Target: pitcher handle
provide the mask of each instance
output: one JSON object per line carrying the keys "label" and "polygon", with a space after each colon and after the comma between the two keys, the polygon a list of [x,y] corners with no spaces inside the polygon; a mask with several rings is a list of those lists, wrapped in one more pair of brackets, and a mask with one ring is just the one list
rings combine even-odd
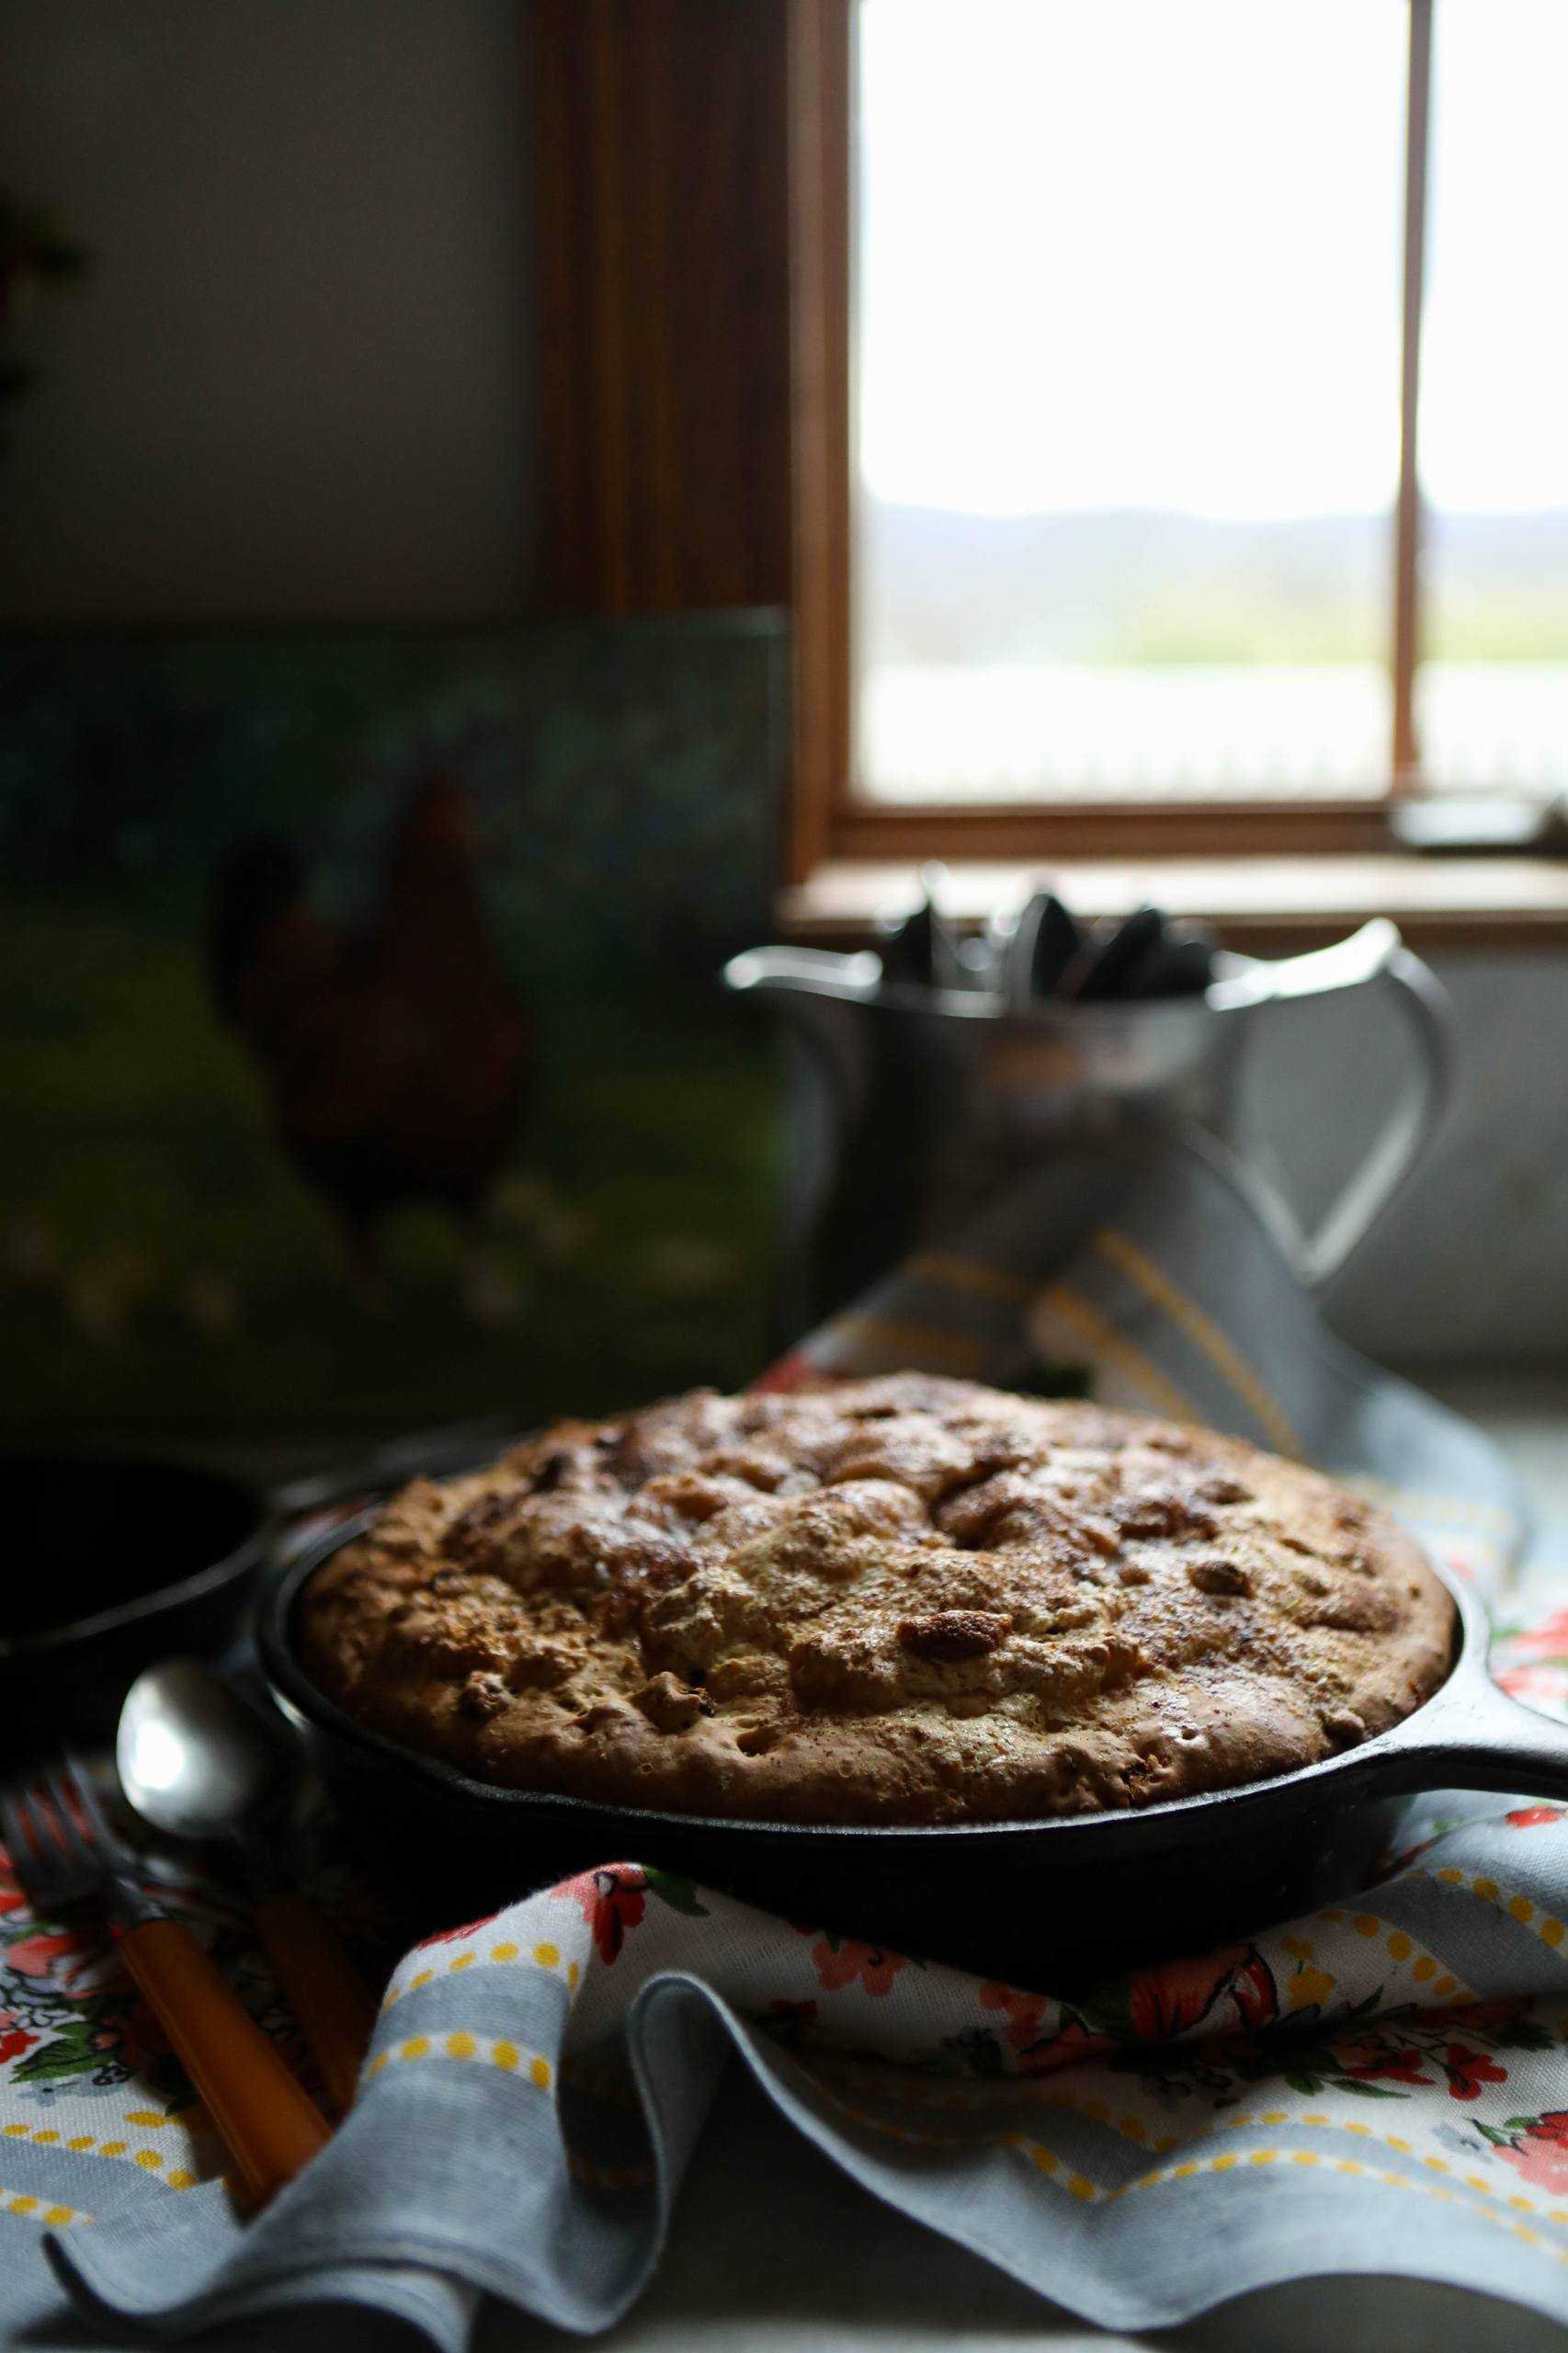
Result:
{"label": "pitcher handle", "polygon": [[1334,946],[1271,964],[1250,961],[1214,983],[1210,1002],[1237,1011],[1372,984],[1391,995],[1408,1029],[1411,1051],[1408,1071],[1369,1149],[1309,1235],[1286,1213],[1290,1245],[1300,1277],[1309,1288],[1320,1288],[1344,1265],[1412,1174],[1437,1128],[1449,1097],[1450,1071],[1448,995],[1429,968],[1404,945],[1395,925],[1381,916]]}

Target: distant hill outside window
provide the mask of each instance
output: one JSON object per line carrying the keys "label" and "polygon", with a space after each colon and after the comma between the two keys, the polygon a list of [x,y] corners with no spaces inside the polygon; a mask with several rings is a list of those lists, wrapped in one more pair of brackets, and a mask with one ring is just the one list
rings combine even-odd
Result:
{"label": "distant hill outside window", "polygon": [[[855,326],[856,735],[859,790],[881,801],[1377,799],[1389,789],[1405,151],[1407,0],[859,0]],[[1568,228],[1568,0],[1435,0],[1418,463],[1423,495],[1415,731],[1422,781],[1434,790],[1568,786],[1568,338],[1558,292]]]}

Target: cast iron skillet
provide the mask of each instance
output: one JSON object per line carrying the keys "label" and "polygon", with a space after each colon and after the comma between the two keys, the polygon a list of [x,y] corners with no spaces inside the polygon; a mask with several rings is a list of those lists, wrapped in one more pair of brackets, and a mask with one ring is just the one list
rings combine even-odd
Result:
{"label": "cast iron skillet", "polygon": [[144,1665],[174,1651],[215,1654],[236,1634],[272,1529],[268,1498],[244,1480],[190,1463],[114,1452],[0,1452],[0,1491],[6,1496],[6,1573],[0,1594],[0,1765],[39,1756],[68,1741],[87,1744],[112,1737],[122,1694]]}
{"label": "cast iron skillet", "polygon": [[1446,1576],[1459,1611],[1454,1668],[1438,1692],[1394,1729],[1335,1758],[1260,1783],[1125,1812],[1029,1822],[932,1827],[824,1826],[699,1818],[488,1785],[358,1724],[318,1690],[299,1665],[291,1630],[296,1602],[312,1572],[375,1517],[369,1513],[311,1546],[260,1594],[258,1651],[276,1700],[300,1731],[372,1869],[380,1868],[428,1927],[442,1926],[591,1866],[619,1860],[658,1865],[790,1917],[1020,1984],[1070,1993],[1116,1971],[1227,1940],[1346,1895],[1365,1881],[1390,1836],[1402,1800],[1423,1789],[1467,1788],[1568,1798],[1568,1730],[1506,1697],[1486,1672],[1487,1623],[1476,1599]]}
{"label": "cast iron skillet", "polygon": [[213,1657],[244,1628],[254,1578],[283,1520],[343,1497],[358,1499],[417,1471],[440,1472],[490,1458],[506,1425],[487,1421],[412,1435],[325,1473],[267,1490],[224,1470],[126,1449],[0,1449],[0,1492],[6,1496],[5,1552],[0,1580],[0,1772],[71,1745],[111,1743],[123,1694],[143,1667],[175,1653]]}

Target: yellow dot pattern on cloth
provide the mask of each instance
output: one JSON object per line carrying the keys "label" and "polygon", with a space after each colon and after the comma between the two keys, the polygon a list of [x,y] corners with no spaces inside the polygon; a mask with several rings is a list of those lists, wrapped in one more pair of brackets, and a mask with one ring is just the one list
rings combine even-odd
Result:
{"label": "yellow dot pattern on cloth", "polygon": [[[525,1960],[551,1972],[560,1971],[563,1958],[557,1945],[547,1941],[537,1943],[527,1955],[516,1941],[502,1939],[483,1950],[467,1950],[454,1955],[441,1970],[432,1966],[422,1967],[402,1984],[394,1984],[388,1989],[381,2005],[383,2010],[437,1981],[440,1975],[461,1972],[480,1964],[503,1966]],[[565,1965],[568,1986],[574,1991],[581,1976],[578,1963],[574,1959]]]}
{"label": "yellow dot pattern on cloth", "polygon": [[[1184,2155],[1176,2165],[1143,2173],[1134,2180],[1108,2187],[1073,2170],[1058,2152],[1021,2132],[1009,2130],[996,2136],[1004,2146],[1013,2147],[1056,2187],[1085,2205],[1112,2204],[1135,2192],[1210,2173],[1224,2174],[1244,2167],[1263,2173],[1285,2160],[1309,2170],[1324,2162],[1315,2151],[1269,2149],[1239,2154],[1229,2151],[1209,2157]],[[1532,2201],[1517,2200],[1480,2176],[1466,2177],[1468,2186],[1481,2195],[1473,2203],[1423,2175],[1371,2167],[1348,2157],[1330,2160],[1334,2171],[1364,2180],[1375,2180],[1445,2205],[1461,2204],[1568,2266],[1568,2247],[1544,2245],[1539,2233],[1513,2221],[1512,2208],[1536,2212]],[[831,2107],[877,2133],[909,2144],[938,2148],[973,2150],[973,2139],[918,2131],[859,2108],[826,2087],[819,2075],[817,2087]],[[1373,2141],[1372,2128],[1361,2122],[1341,2121],[1318,2109],[1286,2120]],[[1086,2113],[1091,2103],[1061,2087],[1042,2096],[1038,2086],[1026,2087],[1037,2103]],[[869,2063],[847,2060],[833,2065],[833,2071],[881,2087],[876,2071]],[[1395,2134],[1382,2136],[1387,2146],[1414,2155],[1411,2143]],[[1215,2127],[1205,2123],[1187,2136],[1187,2145],[1207,2136]],[[1568,2208],[1551,2210],[1549,2219],[1568,2226]],[[1230,2121],[1244,2126],[1263,2120],[1245,2115]],[[982,2093],[970,2105],[993,2106]],[[1426,2160],[1436,2170],[1447,2171],[1442,2160]]]}
{"label": "yellow dot pattern on cloth", "polygon": [[90,2213],[63,2203],[47,2203],[36,2195],[14,2192],[0,2186],[0,2211],[29,2220],[42,2226],[58,2228],[75,2223],[89,2223],[95,2219]]}
{"label": "yellow dot pattern on cloth", "polygon": [[536,2088],[548,2092],[555,2083],[552,2064],[544,2055],[526,2052],[511,2040],[494,2040],[458,2029],[436,2040],[420,2034],[383,2048],[369,2062],[365,2073],[369,2078],[381,2074],[390,2063],[415,2063],[437,2055],[493,2065],[507,2073],[522,2072]]}
{"label": "yellow dot pattern on cloth", "polygon": [[[1319,2109],[1292,2115],[1289,2111],[1238,2112],[1221,2120],[1230,2131],[1281,2123],[1350,2135],[1364,2141],[1381,2138],[1384,2145],[1402,2154],[1419,2154],[1411,2141],[1394,2132],[1377,2136],[1370,2126],[1358,2120],[1336,2118]],[[942,2105],[995,2112],[997,2092],[1027,2093],[1031,2104],[1074,2111],[1096,2120],[1105,2113],[1105,2103],[1096,2097],[1085,2098],[1061,2086],[1045,2092],[1038,2085],[1020,2083],[966,2093],[960,2099],[944,2098]],[[872,2063],[824,2052],[817,2054],[818,2065],[838,2076],[858,2079],[875,2089],[886,2090],[886,2079]],[[1164,2152],[1189,2147],[1219,2128],[1216,2121],[1208,2121],[1191,2128],[1184,2136],[1165,2135],[1153,2145]],[[1147,2128],[1140,2119],[1114,2120],[1115,2129],[1136,2144],[1147,2138]],[[1184,2158],[1182,2165],[1170,2168],[1161,2178],[1185,2177],[1187,2172],[1205,2168]],[[1452,2170],[1445,2159],[1427,2154],[1421,2162],[1431,2170],[1444,2175]],[[1467,2177],[1470,2186],[1493,2196],[1505,2195],[1480,2176]],[[1255,2158],[1228,2156],[1210,2162],[1209,2169],[1226,2169]],[[574,2082],[590,2074],[583,2062],[569,2062],[567,2071]],[[999,2137],[1007,2144],[1030,2145],[1017,2132],[1005,2132]],[[1568,2207],[1554,2211],[1550,2218],[1568,2224]],[[1338,2169],[1366,2170],[1344,2159]],[[1317,2159],[1305,2152],[1294,2162],[1315,2163]],[[850,2114],[860,2114],[842,2101],[834,2101]],[[908,2087],[899,2085],[900,2097]]]}
{"label": "yellow dot pattern on cloth", "polygon": [[[1198,2177],[1206,2172],[1221,2174],[1235,2170],[1244,2161],[1229,2152],[1205,2160],[1187,2159],[1168,2168],[1157,2168],[1118,2187],[1107,2188],[1077,2174],[1066,2175],[1061,2156],[1018,2133],[1003,2134],[1004,2143],[1017,2147],[1040,2172],[1051,2178],[1063,2177],[1061,2184],[1085,2204],[1113,2203],[1130,2194]],[[1444,2205],[1464,2204],[1483,2219],[1503,2225],[1525,2244],[1544,2245],[1539,2232],[1513,2222],[1509,2213],[1494,2211],[1503,2195],[1477,2177],[1470,2183],[1493,2202],[1489,2205],[1456,2199],[1455,2192],[1392,2169],[1375,2172],[1352,2159],[1335,2160],[1335,2171],[1356,2177],[1379,2180],[1390,2188],[1416,2192]],[[1244,2163],[1263,2170],[1286,2161],[1310,2170],[1324,2162],[1315,2151],[1267,2148],[1249,2153]],[[1506,2200],[1507,2208],[1535,2212],[1532,2201],[1513,2196]],[[1568,2264],[1568,2245],[1547,2248],[1560,2263]],[[1568,2210],[1556,2210],[1551,2219],[1568,2222]]]}
{"label": "yellow dot pattern on cloth", "polygon": [[[1039,2171],[1065,2191],[1074,2180],[1085,2186],[1074,2193],[1083,2203],[1114,2203],[1137,2189],[1195,2177],[1206,2171],[1227,2173],[1250,2160],[1229,2153],[1207,2160],[1185,2154],[1178,2164],[1109,2188],[1068,2173],[1060,2155],[1017,2131],[994,2136],[1021,2152]],[[956,2102],[944,2097],[940,2104],[994,2109],[1020,2102],[1086,2112],[1091,2101],[1060,2085],[1048,2091],[1036,2081],[988,2086]],[[974,2140],[918,2131],[858,2108],[828,2088],[818,2074],[817,2089],[834,2108],[878,2133],[909,2144],[937,2148],[973,2150]],[[1471,2205],[1471,2201],[1426,2177],[1375,2169],[1347,2158],[1328,2160],[1336,2172],[1419,2193],[1443,2205]],[[1477,2174],[1465,2178],[1484,2202],[1471,2207],[1483,2221],[1499,2222],[1518,2238],[1567,2265],[1568,2250],[1542,2243],[1540,2234],[1515,2222],[1502,2208],[1507,2193]],[[888,2072],[871,2062],[821,2052],[816,2055],[818,2068],[839,2079],[856,2080],[885,2094]],[[1294,2124],[1354,2134],[1365,2142],[1374,2139],[1370,2126],[1313,2110],[1288,2119]],[[1285,2157],[1306,2167],[1324,2162],[1312,2152],[1274,2152],[1252,2160],[1264,2172]],[[1212,2120],[1189,2130],[1182,2145],[1187,2150],[1219,2128]],[[1568,2207],[1549,2210],[1548,2220],[1568,2227]],[[574,2081],[590,2073],[584,2062],[571,2062],[568,2068]],[[1383,2136],[1389,2146],[1408,2153],[1412,2144],[1392,2134]],[[1434,2171],[1448,2172],[1444,2160],[1422,2159]],[[1534,2213],[1530,2200],[1506,2200]],[[1244,2126],[1262,2120],[1245,2116],[1232,2120]],[[583,2171],[568,2157],[574,2175]]]}
{"label": "yellow dot pattern on cloth", "polygon": [[[176,2189],[193,2187],[198,2177],[196,2174],[179,2167],[164,2173],[165,2153],[148,2147],[135,2147],[126,2140],[116,2138],[99,2140],[93,2134],[78,2134],[62,2143],[61,2133],[54,2128],[35,2128],[16,2121],[2,2127],[6,2137],[46,2147],[58,2144],[75,2154],[89,2154],[108,2159],[130,2158],[147,2172],[160,2173],[167,2185]],[[153,2111],[129,2111],[122,2120],[130,2123],[153,2116]],[[158,2113],[154,2119],[161,2129],[176,2120]]]}
{"label": "yellow dot pattern on cloth", "polygon": [[[1568,1923],[1556,1916],[1540,1912],[1532,1900],[1520,1893],[1505,1898],[1497,1882],[1487,1875],[1472,1876],[1458,1866],[1446,1865],[1430,1871],[1418,1866],[1401,1875],[1408,1881],[1426,1878],[1449,1887],[1466,1890],[1484,1903],[1500,1904],[1517,1924],[1529,1927],[1551,1948],[1561,1948],[1568,1935]],[[1451,1999],[1460,1990],[1452,1976],[1441,1976],[1431,1989],[1438,2000]],[[1424,1965],[1419,1961],[1412,1972],[1424,1983],[1427,1983],[1437,1964]]]}
{"label": "yellow dot pattern on cloth", "polygon": [[[1448,2000],[1462,1995],[1458,1983],[1452,1976],[1439,1976],[1440,1964],[1430,1953],[1418,1951],[1413,1938],[1404,1930],[1392,1928],[1371,1914],[1363,1913],[1354,1916],[1351,1925],[1358,1935],[1369,1941],[1381,1939],[1389,1958],[1400,1967],[1409,1963],[1413,1978],[1423,1986],[1429,1985],[1436,1999]],[[1306,1978],[1312,1981],[1311,1991],[1294,1997],[1321,1999],[1333,1988],[1335,1981],[1320,1971],[1309,1970],[1286,1980],[1288,1987],[1301,1984]],[[1404,1881],[1428,1876],[1461,1883],[1465,1874],[1450,1868],[1439,1872],[1429,1873],[1416,1868],[1401,1874]],[[1310,1958],[1312,1948],[1297,1938],[1282,1938],[1283,1949],[1296,1959]],[[1340,1922],[1345,1916],[1342,1911],[1325,1910],[1316,1916],[1325,1922]]]}

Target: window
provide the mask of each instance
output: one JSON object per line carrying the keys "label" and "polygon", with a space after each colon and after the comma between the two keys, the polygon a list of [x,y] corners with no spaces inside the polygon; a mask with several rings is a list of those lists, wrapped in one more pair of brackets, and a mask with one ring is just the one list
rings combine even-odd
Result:
{"label": "window", "polygon": [[1401,0],[1315,0],[1309,31],[1296,8],[1220,0],[860,0],[858,85],[855,484],[857,772],[866,792],[883,799],[1187,798],[1381,793],[1391,753],[1386,531],[1398,476],[1404,10]]}
{"label": "window", "polygon": [[1568,329],[1557,294],[1568,215],[1568,158],[1562,138],[1562,93],[1568,86],[1568,10],[1557,0],[1436,0],[1432,86],[1429,224],[1418,438],[1422,494],[1421,661],[1415,676],[1415,729],[1423,779],[1432,789],[1560,790],[1568,780]]}
{"label": "window", "polygon": [[1568,213],[1568,166],[1551,119],[1568,63],[1568,12],[1558,0],[1315,0],[1312,10],[1225,0],[849,0],[850,638],[840,813],[869,845],[876,816],[941,808],[1206,810],[1239,839],[1249,812],[1316,812],[1346,847],[1376,840],[1390,786],[1558,788],[1568,779],[1568,347],[1550,290]]}
{"label": "window", "polygon": [[[1568,76],[1568,0],[531,0],[540,353],[539,594],[578,611],[776,604],[793,616],[796,782],[790,868],[870,904],[881,866],[947,855],[979,870],[1047,858],[1098,863],[1107,904],[1150,858],[1188,860],[1173,887],[1291,923],[1380,905],[1449,909],[1454,926],[1568,922],[1568,876],[1541,865],[1393,871],[1391,794],[1568,787],[1568,396],[1554,274],[1568,220],[1568,168],[1554,117]],[[1309,883],[1283,868],[1303,851],[1352,854]]]}

